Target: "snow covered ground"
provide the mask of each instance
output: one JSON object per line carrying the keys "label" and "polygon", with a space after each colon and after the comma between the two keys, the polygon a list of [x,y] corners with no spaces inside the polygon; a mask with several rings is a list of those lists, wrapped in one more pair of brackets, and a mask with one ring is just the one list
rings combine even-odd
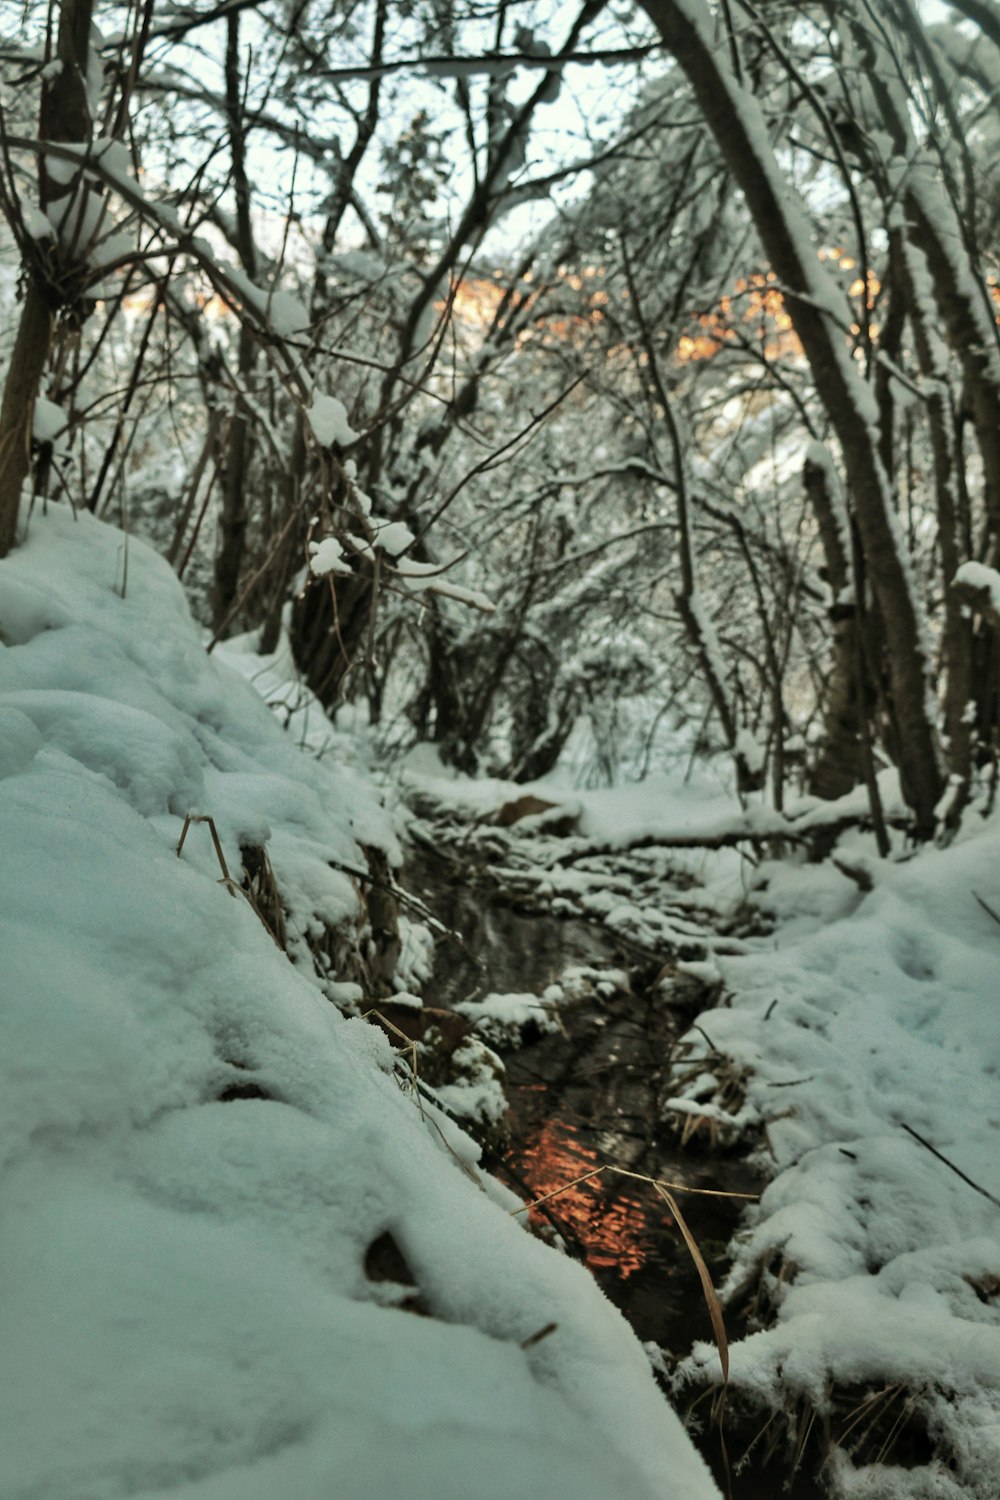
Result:
{"label": "snow covered ground", "polygon": [[[357,887],[328,861],[361,868],[364,844],[398,857],[391,823],[364,774],[348,766],[350,740],[297,714],[289,735],[247,681],[207,656],[170,569],[133,541],[114,530],[56,507],[0,567],[0,919],[4,936],[0,1055],[0,1378],[4,1500],[98,1500],[171,1494],[189,1500],[520,1497],[539,1486],[567,1500],[714,1497],[716,1489],[653,1385],[643,1353],[585,1273],[525,1234],[503,1189],[475,1171],[476,1148],[448,1121],[401,1089],[386,1039],[363,1021],[345,1021],[323,996],[302,945],[309,925],[355,921]],[[687,1037],[692,1077],[668,1106],[678,1114],[711,1119],[716,1085],[745,1075],[738,1127],[758,1134],[772,1181],[738,1245],[730,1293],[758,1295],[764,1326],[730,1349],[733,1388],[749,1402],[788,1414],[794,1438],[828,1427],[837,1492],[862,1500],[995,1500],[1000,1491],[1000,893],[996,821],[971,812],[954,846],[880,864],[857,835],[839,850],[868,892],[832,864],[769,863],[750,873],[732,850],[681,856],[708,884],[695,899],[704,913],[749,896],[775,930],[708,948],[699,973],[722,975],[726,997]],[[532,790],[575,811],[580,840],[621,842],[653,831],[720,827],[729,813],[709,775],[691,787],[663,778],[606,793],[543,785]],[[175,846],[188,812],[212,816],[230,873],[241,876],[241,844],[265,844],[289,910],[290,965],[244,899],[226,889],[207,825],[191,825],[180,860]],[[409,777],[485,819],[510,798],[510,786],[447,780],[424,755]],[[681,1372],[690,1389],[717,1378],[717,1355],[706,1343]],[[258,670],[237,644],[226,655],[250,677]]]}
{"label": "snow covered ground", "polygon": [[[1000,1492],[1000,876],[997,815],[985,822],[974,812],[954,847],[925,850],[903,863],[868,863],[875,889],[864,895],[830,865],[762,867],[760,902],[778,916],[778,930],[749,956],[718,957],[732,1005],[703,1014],[689,1044],[713,1072],[708,1045],[750,1072],[743,1115],[764,1130],[767,1167],[774,1175],[740,1247],[730,1286],[756,1282],[775,1309],[774,1323],[732,1349],[733,1384],[762,1401],[815,1413],[844,1434],[842,1451],[832,1459],[842,1494],[861,1497],[995,1500]],[[908,1469],[893,1460],[914,1427],[925,1432],[940,1457]],[[853,1410],[845,1392],[885,1391],[882,1409]],[[713,1352],[703,1345],[691,1363],[712,1375]],[[878,1427],[879,1441],[864,1448],[869,1426]],[[879,1468],[862,1462],[885,1446]],[[971,1183],[927,1148],[943,1154]]]}
{"label": "snow covered ground", "polygon": [[170,569],[137,542],[127,543],[117,531],[60,507],[32,519],[29,540],[0,565],[0,918],[3,934],[0,1058],[0,1444],[3,1500],[104,1500],[171,1495],[172,1500],[514,1500],[542,1489],[553,1500],[711,1500],[717,1489],[655,1385],[642,1349],[584,1271],[532,1238],[510,1214],[511,1197],[475,1170],[473,1144],[400,1087],[386,1038],[363,1020],[343,1020],[304,965],[292,966],[243,897],[225,886],[207,824],[192,825],[180,859],[175,851],[188,812],[214,817],[229,872],[240,878],[240,843],[266,844],[294,924],[347,922],[357,914],[355,886],[327,862],[360,865],[362,841],[394,854],[392,832],[371,788],[332,760],[303,756],[247,682],[207,657]]}

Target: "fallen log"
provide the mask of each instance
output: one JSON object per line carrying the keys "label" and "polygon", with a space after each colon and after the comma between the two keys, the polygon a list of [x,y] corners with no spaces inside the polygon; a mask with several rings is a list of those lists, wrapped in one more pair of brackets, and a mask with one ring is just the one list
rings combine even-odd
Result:
{"label": "fallen log", "polygon": [[[564,867],[592,857],[620,854],[646,848],[658,848],[684,850],[719,849],[747,843],[757,846],[782,843],[824,845],[821,857],[825,857],[840,836],[851,827],[870,832],[873,822],[868,812],[842,813],[828,817],[813,809],[796,820],[764,809],[731,822],[702,829],[665,830],[646,833],[629,839],[595,841],[569,849],[557,855],[549,868]],[[903,812],[885,817],[887,825],[903,831],[911,830],[913,820]]]}

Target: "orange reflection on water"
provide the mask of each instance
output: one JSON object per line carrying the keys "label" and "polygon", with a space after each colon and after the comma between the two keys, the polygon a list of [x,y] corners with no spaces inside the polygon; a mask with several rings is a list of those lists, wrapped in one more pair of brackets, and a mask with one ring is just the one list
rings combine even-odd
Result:
{"label": "orange reflection on water", "polygon": [[[586,1262],[592,1269],[612,1269],[623,1280],[656,1258],[655,1240],[674,1225],[652,1188],[645,1202],[634,1190],[634,1184],[610,1171],[581,1182],[573,1181],[607,1161],[598,1152],[579,1139],[565,1121],[551,1118],[529,1137],[518,1165],[535,1198],[559,1192],[547,1205],[557,1219],[566,1221],[584,1247]],[[531,1211],[536,1223],[546,1222],[538,1209]]]}

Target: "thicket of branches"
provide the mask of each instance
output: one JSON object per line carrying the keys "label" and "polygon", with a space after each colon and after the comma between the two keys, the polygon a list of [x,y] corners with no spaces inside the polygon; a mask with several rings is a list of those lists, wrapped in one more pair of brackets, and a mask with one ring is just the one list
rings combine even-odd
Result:
{"label": "thicket of branches", "polygon": [[248,629],[271,651],[285,625],[303,678],[327,707],[358,700],[392,743],[429,736],[454,763],[530,778],[550,768],[584,714],[608,768],[629,716],[688,718],[702,743],[728,747],[743,792],[766,786],[778,807],[791,783],[832,799],[865,784],[879,826],[878,768],[894,763],[919,836],[954,825],[974,785],[992,773],[997,751],[1000,510],[1000,349],[995,302],[1000,5],[957,0],[948,22],[929,26],[912,0],[795,4],[780,0],[651,0],[643,6],[303,0],[91,7],[91,0],[25,1],[19,35],[1,40],[0,199],[8,231],[6,368],[0,423],[0,555],[16,543],[32,506],[49,500],[86,508],[153,537],[185,579],[215,639]]}

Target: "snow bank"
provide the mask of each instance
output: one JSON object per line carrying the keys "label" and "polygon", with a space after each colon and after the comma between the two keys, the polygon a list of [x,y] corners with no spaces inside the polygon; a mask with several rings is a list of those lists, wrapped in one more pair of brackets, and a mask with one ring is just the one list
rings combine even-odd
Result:
{"label": "snow bank", "polygon": [[[234,873],[241,839],[266,839],[280,886],[331,921],[354,914],[355,892],[325,861],[357,862],[359,840],[393,848],[385,818],[362,781],[301,755],[248,685],[205,655],[173,575],[147,548],[129,542],[127,594],[121,595],[125,540],[115,530],[55,507],[0,569],[0,907],[5,927],[0,1049],[0,1281],[0,1435],[5,1500],[154,1500],[389,1500],[517,1500],[542,1486],[553,1500],[709,1500],[717,1490],[656,1389],[641,1349],[586,1273],[536,1241],[469,1175],[393,1076],[389,1043],[364,1021],[345,1021],[272,941],[247,903],[223,886],[206,827],[192,827],[181,859],[174,852],[186,812],[213,815]],[[403,1309],[404,1287],[365,1273],[366,1255],[387,1231],[427,1316]],[[555,1331],[523,1350],[520,1345],[551,1322]]]}
{"label": "snow bank", "polygon": [[[1000,925],[979,902],[1000,913],[996,817],[947,850],[928,849],[903,864],[869,863],[877,885],[866,897],[829,867],[764,866],[765,902],[781,923],[753,956],[715,958],[734,996],[731,1007],[703,1013],[689,1039],[694,1057],[709,1044],[752,1071],[744,1113],[764,1129],[768,1171],[775,1173],[738,1251],[731,1289],[762,1276],[765,1298],[778,1308],[773,1325],[731,1347],[731,1374],[736,1388],[790,1410],[799,1398],[827,1417],[841,1393],[901,1386],[885,1427],[908,1408],[955,1470],[936,1462],[910,1470],[894,1464],[889,1441],[883,1468],[854,1471],[842,1453],[834,1464],[841,1493],[890,1500],[929,1495],[995,1500],[1000,1491],[1000,1250],[1000,1208],[929,1151],[919,1136],[996,1199],[1000,1199],[1000,1031],[996,1012]],[[698,1347],[688,1373],[712,1375],[714,1350]]]}

